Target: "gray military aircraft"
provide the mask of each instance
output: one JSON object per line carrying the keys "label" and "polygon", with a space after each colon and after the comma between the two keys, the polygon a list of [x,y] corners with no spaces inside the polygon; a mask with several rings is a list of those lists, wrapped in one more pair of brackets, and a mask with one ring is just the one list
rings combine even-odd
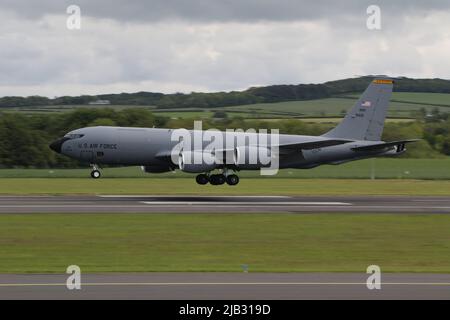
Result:
{"label": "gray military aircraft", "polygon": [[[183,145],[179,150],[180,140],[173,140],[174,129],[113,127],[88,127],[74,130],[49,145],[51,149],[66,156],[86,162],[92,165],[91,178],[100,178],[99,165],[141,166],[144,171],[150,173],[158,173],[172,171],[178,169],[185,172],[197,173],[196,181],[200,184],[220,185],[226,183],[230,185],[237,185],[240,179],[235,173],[241,170],[257,170],[269,166],[276,158],[278,169],[291,168],[307,169],[326,164],[336,165],[355,160],[384,156],[396,156],[405,152],[405,145],[418,139],[387,142],[381,141],[385,118],[393,88],[394,81],[386,77],[377,77],[371,83],[342,121],[332,130],[320,136],[288,135],[280,134],[276,140],[270,138],[270,144],[261,144],[260,133],[238,132],[220,132],[227,144],[214,149],[208,148],[209,141],[203,141],[195,147]],[[258,148],[268,154],[271,160],[264,162],[258,159]],[[193,138],[197,132],[193,130],[185,130]],[[187,161],[200,155],[200,161]],[[258,160],[251,162],[247,160],[251,158]]]}

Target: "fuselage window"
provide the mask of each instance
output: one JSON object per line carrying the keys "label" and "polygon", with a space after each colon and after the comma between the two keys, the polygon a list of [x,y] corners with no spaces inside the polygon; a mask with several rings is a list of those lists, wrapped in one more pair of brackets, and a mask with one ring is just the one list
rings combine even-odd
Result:
{"label": "fuselage window", "polygon": [[78,139],[83,137],[85,135],[83,134],[68,134],[64,137],[66,137],[70,139]]}

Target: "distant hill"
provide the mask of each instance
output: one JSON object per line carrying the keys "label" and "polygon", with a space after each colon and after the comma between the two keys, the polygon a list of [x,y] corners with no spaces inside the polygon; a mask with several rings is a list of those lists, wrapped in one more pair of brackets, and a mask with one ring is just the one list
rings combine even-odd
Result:
{"label": "distant hill", "polygon": [[[85,95],[73,97],[67,96],[51,99],[39,96],[21,97],[6,97],[0,98],[0,107],[25,107],[71,105],[85,105],[98,100],[109,100],[112,105],[155,106],[160,109],[181,108],[209,108],[242,105],[260,103],[266,103],[290,101],[322,99],[344,94],[362,92],[374,77],[366,76],[365,77],[345,79],[317,84],[275,85],[260,87],[253,87],[243,91],[222,92],[210,93],[166,94],[149,92],[125,93],[117,94],[104,94],[95,96]],[[436,79],[422,79],[398,78],[393,91],[401,92],[450,93],[450,80]]]}

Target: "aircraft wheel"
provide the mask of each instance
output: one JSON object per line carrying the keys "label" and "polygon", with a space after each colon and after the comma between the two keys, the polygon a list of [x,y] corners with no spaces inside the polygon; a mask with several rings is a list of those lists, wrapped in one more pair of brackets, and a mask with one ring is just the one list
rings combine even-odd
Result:
{"label": "aircraft wheel", "polygon": [[237,185],[239,182],[239,177],[237,175],[233,174],[228,176],[227,175],[226,180],[227,184],[231,186]]}
{"label": "aircraft wheel", "polygon": [[99,170],[95,170],[91,171],[91,177],[95,179],[97,179],[101,177],[101,174]]}
{"label": "aircraft wheel", "polygon": [[226,179],[224,175],[222,174],[215,174],[210,176],[210,183],[213,185],[223,185],[226,181]]}
{"label": "aircraft wheel", "polygon": [[206,185],[209,181],[209,177],[205,174],[200,174],[196,176],[196,182],[200,185]]}

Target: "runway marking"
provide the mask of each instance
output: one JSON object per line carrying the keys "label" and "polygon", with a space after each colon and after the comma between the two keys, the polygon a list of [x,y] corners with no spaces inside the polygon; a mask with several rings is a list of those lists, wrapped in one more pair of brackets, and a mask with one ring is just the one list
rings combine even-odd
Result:
{"label": "runway marking", "polygon": [[416,202],[449,202],[450,204],[450,199],[426,199],[418,200],[416,199],[411,201]]}
{"label": "runway marking", "polygon": [[204,201],[174,201],[176,202],[170,201],[142,201],[141,203],[153,205],[214,205],[218,204],[223,205],[254,205],[258,206],[265,205],[307,205],[305,206],[312,205],[337,206],[345,206],[352,205],[351,203],[337,202],[226,202]]}
{"label": "runway marking", "polygon": [[15,208],[19,209],[36,208],[90,208],[94,209],[96,208],[111,209],[126,208],[130,209],[135,208],[168,208],[168,205],[175,207],[190,205],[190,209],[197,207],[202,208],[206,205],[212,205],[216,208],[220,207],[225,208],[229,208],[233,206],[237,208],[256,208],[291,207],[293,208],[300,207],[304,209],[314,209],[321,208],[325,209],[342,208],[352,208],[353,211],[358,210],[370,209],[374,210],[379,209],[388,209],[419,210],[450,210],[450,206],[385,206],[363,206],[343,203],[339,204],[335,204],[329,203],[324,205],[323,203],[313,203],[275,202],[268,203],[264,202],[250,202],[246,203],[238,202],[201,202],[197,203],[191,202],[141,202],[145,205],[113,205],[67,205],[63,204],[57,205],[41,205],[37,204],[31,205],[0,205],[0,208],[10,209]]}
{"label": "runway marking", "polygon": [[[222,282],[194,283],[183,282],[179,283],[174,282],[172,283],[135,282],[131,282],[105,283],[100,282],[98,283],[82,283],[81,286],[156,286],[210,286],[214,285],[227,286],[265,286],[311,286],[340,286],[357,285],[366,286],[366,282],[289,282],[291,283],[283,282],[234,282],[230,283]],[[450,283],[428,282],[382,282],[381,285],[410,286],[450,286]],[[2,283],[0,287],[35,287],[66,286],[66,283]]]}
{"label": "runway marking", "polygon": [[[204,204],[214,204],[215,207],[230,207],[230,205],[235,205],[240,203],[234,203],[226,204],[222,203],[218,206],[216,202],[210,203],[204,203],[206,202],[199,203],[159,203],[145,202],[141,202],[147,205],[0,205],[0,208],[148,208],[150,204],[156,207],[167,207],[167,204],[174,206],[185,206],[189,204],[201,207],[203,203]],[[264,203],[248,203],[257,207],[265,207],[270,204]],[[273,206],[279,206],[281,203],[274,203]],[[306,207],[310,207],[314,208],[318,206],[304,206]],[[329,206],[321,206],[324,207],[331,207]],[[249,207],[247,206],[241,206],[244,207]]]}
{"label": "runway marking", "polygon": [[97,197],[108,198],[134,198],[138,197],[142,198],[143,197],[164,198],[178,198],[185,197],[206,198],[204,199],[211,198],[276,198],[284,199],[287,198],[293,198],[290,196],[232,196],[234,195],[228,196],[215,196],[213,195],[209,196],[177,195],[97,195]]}
{"label": "runway marking", "polygon": [[[147,205],[0,205],[0,208],[11,209],[15,208],[19,209],[40,208],[49,208],[49,209],[53,208],[57,209],[58,208],[72,208],[77,209],[75,208],[83,209],[87,208],[88,210],[89,208],[96,209],[116,209],[121,208],[119,209],[126,208],[149,208],[149,206]],[[167,206],[161,206],[162,208],[165,207],[167,208]]]}

